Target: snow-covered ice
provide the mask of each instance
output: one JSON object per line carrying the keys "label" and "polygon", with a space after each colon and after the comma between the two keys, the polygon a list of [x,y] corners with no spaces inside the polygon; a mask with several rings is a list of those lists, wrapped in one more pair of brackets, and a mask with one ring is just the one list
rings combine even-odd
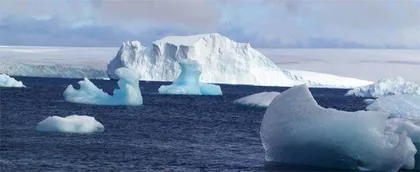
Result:
{"label": "snow-covered ice", "polygon": [[335,75],[372,81],[376,81],[382,78],[386,78],[394,76],[400,76],[415,83],[420,84],[420,78],[417,71],[420,67],[420,49],[342,49],[338,48],[330,49],[322,49],[318,48],[310,49],[300,49],[259,49],[259,51],[274,62],[279,67],[283,69],[291,69],[305,71],[311,71],[321,73],[326,73]]}
{"label": "snow-covered ice", "polygon": [[36,130],[42,132],[55,132],[76,133],[87,133],[100,132],[104,131],[104,127],[100,122],[96,121],[94,117],[88,116],[71,115],[71,116],[64,117],[56,116],[51,116],[38,123]]}
{"label": "snow-covered ice", "polygon": [[269,105],[275,97],[281,94],[280,92],[276,92],[272,91],[274,92],[262,92],[246,96],[235,100],[234,103],[239,105],[255,107],[268,107]]}
{"label": "snow-covered ice", "polygon": [[382,171],[397,171],[402,168],[407,169],[413,169],[416,163],[414,157],[417,151],[413,141],[417,142],[420,135],[418,127],[409,121],[405,121],[392,119],[388,119],[389,114],[384,112],[368,111],[346,112],[333,109],[327,109],[322,107],[317,104],[306,85],[300,85],[289,89],[283,92],[272,101],[264,115],[261,125],[261,137],[266,156],[267,161],[318,166],[342,169],[352,169]]}
{"label": "snow-covered ice", "polygon": [[141,93],[139,86],[139,77],[137,73],[127,68],[120,68],[115,71],[116,75],[120,78],[118,82],[119,89],[115,89],[112,96],[106,93],[101,89],[97,88],[90,80],[86,78],[82,81],[79,81],[80,89],[76,90],[72,85],[69,85],[63,94],[65,100],[69,102],[78,103],[88,104],[107,105],[142,105],[143,101]]}
{"label": "snow-covered ice", "polygon": [[409,81],[405,81],[402,77],[395,77],[393,78],[383,79],[379,80],[373,84],[364,86],[350,90],[346,93],[346,96],[372,97],[376,97],[392,95],[411,94],[416,94],[420,95],[420,86],[417,84]]}
{"label": "snow-covered ice", "polygon": [[366,107],[367,110],[376,111],[382,111],[390,113],[392,117],[396,117],[409,119],[420,120],[420,95],[416,94],[407,94],[403,95],[396,95],[380,97],[373,101],[370,105]]}
{"label": "snow-covered ice", "polygon": [[211,84],[204,83],[200,83],[201,67],[197,61],[188,59],[180,59],[179,64],[181,67],[181,72],[177,79],[170,85],[165,85],[161,86],[158,90],[160,94],[178,94],[199,95],[222,95],[222,91],[220,86]]}
{"label": "snow-covered ice", "polygon": [[118,47],[60,47],[56,46],[52,47],[38,46],[0,46],[0,62],[2,63],[6,62],[17,63],[34,64],[38,65],[49,66],[64,65],[76,68],[89,68],[93,69],[102,70],[106,69],[106,65],[112,58],[116,51],[118,51]]}
{"label": "snow-covered ice", "polygon": [[98,79],[107,77],[106,71],[102,70],[84,67],[77,67],[65,65],[60,65],[32,64],[16,62],[0,62],[0,73],[3,73],[14,76],[42,77],[65,78],[85,78]]}
{"label": "snow-covered ice", "polygon": [[17,81],[17,80],[5,74],[0,74],[0,87],[25,87],[25,86],[21,81]]}
{"label": "snow-covered ice", "polygon": [[236,84],[271,86],[292,86],[298,84],[306,83],[310,86],[317,87],[350,88],[369,84],[372,82],[352,78],[348,78],[310,72],[291,71],[278,68],[272,61],[246,43],[238,43],[218,34],[204,34],[202,35],[180,36],[172,36],[163,38],[154,42],[152,46],[147,47],[136,41],[130,41],[123,43],[115,58],[109,63],[107,72],[111,77],[116,78],[114,71],[120,67],[128,67],[140,73],[141,80],[165,81],[173,81],[180,73],[181,69],[177,63],[180,59],[190,59],[195,60],[201,65],[202,69],[201,81],[211,83]]}

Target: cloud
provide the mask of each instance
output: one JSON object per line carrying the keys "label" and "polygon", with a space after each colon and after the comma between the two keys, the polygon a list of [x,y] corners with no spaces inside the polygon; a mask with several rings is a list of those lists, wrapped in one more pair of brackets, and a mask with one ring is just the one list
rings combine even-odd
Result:
{"label": "cloud", "polygon": [[146,21],[149,23],[173,25],[187,27],[204,30],[210,29],[218,23],[220,13],[219,9],[214,1],[206,0],[164,0],[160,1],[142,0],[85,0],[81,1],[61,0],[62,1],[40,0],[36,1],[32,0],[6,0],[0,2],[0,13],[3,16],[13,15],[11,16],[32,16],[40,18],[59,18],[67,20],[80,20],[93,19],[102,24],[124,24],[141,25],[142,22]]}
{"label": "cloud", "polygon": [[[376,1],[351,0],[345,1],[315,0],[311,1],[295,0],[262,0],[258,6],[264,13],[256,13],[258,19],[249,20],[246,16],[244,11],[240,11],[231,18],[231,20],[239,21],[237,27],[243,28],[245,33],[252,33],[256,39],[266,42],[271,42],[280,46],[315,47],[336,44],[336,46],[385,47],[413,47],[420,48],[420,4],[418,0],[387,1],[388,0]],[[323,45],[316,44],[321,41]],[[248,8],[244,4],[242,8]]]}
{"label": "cloud", "polygon": [[[34,43],[52,41],[48,44],[65,44],[66,39],[57,40],[57,33],[62,37],[66,34],[73,43],[77,44],[77,37],[81,40],[79,44],[84,45],[88,44],[92,46],[115,45],[120,43],[122,39],[139,39],[143,42],[147,43],[165,36],[177,34],[182,35],[200,33],[218,32],[240,42],[249,42],[256,47],[310,47],[385,48],[420,48],[420,0],[349,0],[343,1],[321,0],[252,0],[248,1],[224,0],[160,0],[156,1],[148,0],[82,0],[78,1],[66,0],[57,1],[47,0],[2,0],[0,4],[0,34],[4,45],[9,43],[4,40],[10,40],[14,43],[27,43],[22,35],[32,35],[31,38],[45,41],[31,41]],[[23,23],[30,21],[31,25]]]}
{"label": "cloud", "polygon": [[143,0],[136,1],[128,0],[112,1],[103,0],[99,1],[94,1],[94,10],[100,19],[105,20],[111,19],[115,22],[122,21],[135,21],[140,19],[152,21],[157,21],[161,23],[168,23],[193,27],[193,28],[206,30],[214,27],[218,23],[220,16],[220,11],[215,2],[204,0],[178,0],[156,1],[141,1]]}

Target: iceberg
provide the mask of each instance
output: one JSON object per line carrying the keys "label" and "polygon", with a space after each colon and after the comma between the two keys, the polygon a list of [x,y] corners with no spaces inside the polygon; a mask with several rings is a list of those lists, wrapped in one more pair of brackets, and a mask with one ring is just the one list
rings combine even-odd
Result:
{"label": "iceberg", "polygon": [[141,93],[139,86],[139,78],[138,74],[127,68],[120,68],[116,70],[116,75],[120,78],[118,82],[119,89],[115,89],[112,96],[106,93],[101,89],[97,88],[90,80],[86,78],[82,81],[79,81],[80,89],[76,90],[71,84],[66,89],[63,94],[65,100],[69,102],[78,103],[88,104],[105,105],[142,105],[143,101]]}
{"label": "iceberg", "polygon": [[64,117],[56,116],[51,116],[38,123],[36,130],[42,132],[55,132],[76,133],[89,133],[100,132],[104,131],[104,127],[100,122],[96,121],[94,117],[88,116],[71,115],[71,116]]}
{"label": "iceberg", "polygon": [[0,74],[0,87],[25,87],[25,86],[21,81],[17,81],[17,80],[5,74]]}
{"label": "iceberg", "polygon": [[179,60],[184,59],[196,60],[202,68],[202,72],[200,81],[208,83],[235,84],[271,86],[291,86],[299,84],[306,83],[310,86],[319,87],[346,88],[351,88],[371,84],[371,82],[362,80],[312,72],[285,70],[278,68],[273,62],[247,43],[238,43],[216,33],[208,34],[184,36],[169,36],[156,41],[151,46],[145,47],[138,41],[128,41],[123,44],[114,59],[112,59],[108,65],[107,72],[111,78],[118,78],[115,74],[115,70],[120,67],[126,67],[134,70],[139,73],[141,80],[158,81],[174,81],[181,72],[181,67],[177,64]]}
{"label": "iceberg", "polygon": [[300,85],[289,89],[283,92],[273,100],[266,111],[261,124],[261,129],[260,133],[262,142],[266,155],[266,161],[294,164],[317,166],[328,168],[360,170],[385,171],[397,171],[402,168],[405,169],[414,169],[416,164],[414,156],[418,151],[412,141],[418,141],[420,134],[417,126],[409,121],[405,121],[401,119],[388,119],[389,114],[384,112],[368,111],[346,112],[333,109],[327,109],[322,107],[317,104],[306,85]]}
{"label": "iceberg", "polygon": [[269,105],[275,97],[281,94],[280,92],[263,92],[254,94],[244,97],[240,98],[235,100],[234,103],[235,104],[246,106],[257,107],[262,107],[264,108],[269,106]]}
{"label": "iceberg", "polygon": [[170,85],[165,85],[161,86],[158,90],[160,94],[178,94],[199,95],[222,95],[222,92],[220,86],[211,84],[204,83],[200,83],[201,67],[197,61],[188,59],[182,59],[178,61],[182,69],[178,78]]}
{"label": "iceberg", "polygon": [[370,105],[366,107],[367,110],[374,111],[381,111],[386,112],[391,114],[391,117],[405,118],[407,119],[420,120],[420,95],[414,94],[407,94],[405,95],[396,95],[380,97],[373,101]]}
{"label": "iceberg", "polygon": [[376,82],[370,85],[364,86],[350,90],[344,95],[348,96],[369,97],[378,97],[391,95],[412,94],[416,94],[420,95],[420,86],[417,84],[412,82],[406,81],[403,78],[399,77],[393,77],[395,78],[383,79],[379,80]]}

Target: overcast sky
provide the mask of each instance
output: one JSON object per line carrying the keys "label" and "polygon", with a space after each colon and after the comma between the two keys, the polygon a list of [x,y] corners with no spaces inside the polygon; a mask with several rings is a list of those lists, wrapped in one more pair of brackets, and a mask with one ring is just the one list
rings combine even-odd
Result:
{"label": "overcast sky", "polygon": [[45,45],[68,46],[119,46],[123,40],[139,40],[145,44],[169,35],[182,35],[219,32],[223,35],[240,42],[250,42],[252,46],[262,48],[276,48],[280,47],[297,48],[304,47],[329,48],[352,47],[365,48],[413,48],[420,49],[420,0],[154,0],[8,0],[0,0],[0,44],[11,45]]}

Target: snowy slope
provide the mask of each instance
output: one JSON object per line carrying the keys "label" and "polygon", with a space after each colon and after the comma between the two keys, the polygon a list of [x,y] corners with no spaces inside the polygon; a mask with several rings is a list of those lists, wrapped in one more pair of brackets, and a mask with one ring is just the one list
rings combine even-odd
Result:
{"label": "snowy slope", "polygon": [[400,76],[415,83],[420,84],[420,79],[418,70],[420,67],[420,49],[259,49],[259,51],[274,62],[279,67],[285,69],[290,69],[325,73],[373,81],[385,78]]}
{"label": "snowy slope", "polygon": [[117,55],[110,63],[107,71],[110,76],[115,78],[114,70],[120,67],[126,67],[131,68],[140,73],[142,80],[169,81],[173,81],[180,73],[180,67],[176,62],[181,59],[193,59],[199,62],[203,68],[203,72],[201,78],[201,82],[232,84],[260,85],[267,86],[290,86],[305,83],[313,87],[323,87],[348,88],[366,85],[372,82],[349,78],[343,78],[331,75],[319,74],[311,72],[293,71],[279,69],[272,61],[246,43],[238,43],[218,34],[202,34],[204,35],[180,36],[176,36],[166,37],[153,43],[151,47],[146,47],[137,41],[130,41],[123,44],[120,49]]}
{"label": "snowy slope", "polygon": [[43,77],[68,78],[87,78],[100,79],[108,77],[104,70],[100,70],[86,67],[84,68],[59,65],[32,64],[21,63],[9,62],[0,62],[0,73],[7,74],[13,76],[28,76],[32,77],[36,76]]}
{"label": "snowy slope", "polygon": [[114,52],[119,49],[113,48],[78,47],[44,47],[22,46],[0,46],[0,73],[5,73],[14,76],[28,76],[49,77],[72,78],[101,78],[108,77],[104,71],[107,63]]}

